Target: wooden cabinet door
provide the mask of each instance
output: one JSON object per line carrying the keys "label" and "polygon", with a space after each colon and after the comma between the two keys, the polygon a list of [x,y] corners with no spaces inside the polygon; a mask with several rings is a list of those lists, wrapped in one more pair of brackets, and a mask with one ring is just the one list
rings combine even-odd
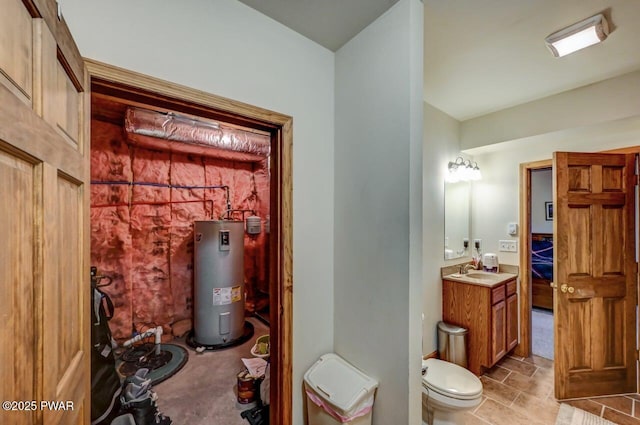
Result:
{"label": "wooden cabinet door", "polygon": [[491,364],[495,364],[499,359],[505,355],[507,351],[506,346],[506,304],[504,300],[493,305],[491,309],[492,322],[491,331]]}
{"label": "wooden cabinet door", "polygon": [[[71,37],[58,38],[69,33],[64,22],[51,15],[55,2],[43,1],[0,0],[0,144],[0,233],[3,245],[0,254],[0,329],[0,398],[4,401],[36,401],[35,409],[14,411],[0,410],[0,424],[26,424],[77,425],[89,423],[90,375],[90,288],[88,280],[89,226],[88,202],[89,184],[88,89],[84,67],[78,67],[79,55]],[[65,56],[71,48],[75,54]]]}
{"label": "wooden cabinet door", "polygon": [[506,351],[508,352],[512,350],[518,343],[518,299],[516,293],[508,297],[506,301]]}
{"label": "wooden cabinet door", "polygon": [[635,261],[635,187],[637,178],[635,174],[635,156],[631,154],[599,154],[555,152],[554,157],[554,239],[557,245],[554,251],[554,281],[556,285],[554,297],[555,359],[555,397],[561,399],[636,392],[636,315],[637,293],[637,265]]}

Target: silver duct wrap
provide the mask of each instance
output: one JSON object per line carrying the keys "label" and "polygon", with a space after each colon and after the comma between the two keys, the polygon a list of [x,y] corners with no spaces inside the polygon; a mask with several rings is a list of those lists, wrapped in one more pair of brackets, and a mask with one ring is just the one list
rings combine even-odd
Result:
{"label": "silver duct wrap", "polygon": [[133,145],[153,149],[200,155],[235,161],[254,162],[261,161],[268,157],[270,152],[270,139],[268,135],[253,133],[212,121],[197,119],[173,113],[163,113],[137,108],[127,108],[125,116],[125,130],[128,142]]}

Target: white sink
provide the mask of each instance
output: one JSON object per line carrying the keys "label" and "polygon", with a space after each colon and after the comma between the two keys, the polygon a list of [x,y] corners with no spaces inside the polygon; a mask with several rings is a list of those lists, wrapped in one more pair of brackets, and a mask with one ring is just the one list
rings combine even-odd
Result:
{"label": "white sink", "polygon": [[510,276],[507,276],[503,273],[495,273],[487,272],[479,270],[470,270],[469,272],[464,274],[460,273],[454,273],[444,277],[452,278],[459,282],[463,282],[480,285],[485,285],[492,286],[506,279],[510,278]]}
{"label": "white sink", "polygon": [[496,274],[476,271],[475,272],[471,272],[465,275],[461,275],[461,277],[465,277],[474,279],[491,281],[498,280],[499,278]]}

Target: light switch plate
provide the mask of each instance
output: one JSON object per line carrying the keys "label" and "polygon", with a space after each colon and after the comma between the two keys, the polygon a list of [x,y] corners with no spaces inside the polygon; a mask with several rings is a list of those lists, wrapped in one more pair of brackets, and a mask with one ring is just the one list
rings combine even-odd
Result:
{"label": "light switch plate", "polygon": [[517,241],[515,240],[499,240],[499,251],[504,252],[517,252]]}

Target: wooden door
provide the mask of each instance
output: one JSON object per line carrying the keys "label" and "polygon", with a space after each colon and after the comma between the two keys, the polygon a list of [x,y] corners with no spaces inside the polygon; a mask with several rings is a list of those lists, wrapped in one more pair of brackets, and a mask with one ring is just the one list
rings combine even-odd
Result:
{"label": "wooden door", "polygon": [[89,327],[88,236],[89,152],[87,118],[87,95],[84,65],[64,22],[55,15],[55,1],[0,0],[0,145],[0,233],[3,247],[0,251],[0,345],[0,398],[4,401],[15,401],[11,410],[0,410],[0,424],[89,424],[90,331]]}
{"label": "wooden door", "polygon": [[558,153],[554,153],[554,230],[556,245],[554,250],[555,374],[555,396],[559,399],[636,392],[636,344],[635,339],[636,279],[634,213],[635,159],[633,154]]}

